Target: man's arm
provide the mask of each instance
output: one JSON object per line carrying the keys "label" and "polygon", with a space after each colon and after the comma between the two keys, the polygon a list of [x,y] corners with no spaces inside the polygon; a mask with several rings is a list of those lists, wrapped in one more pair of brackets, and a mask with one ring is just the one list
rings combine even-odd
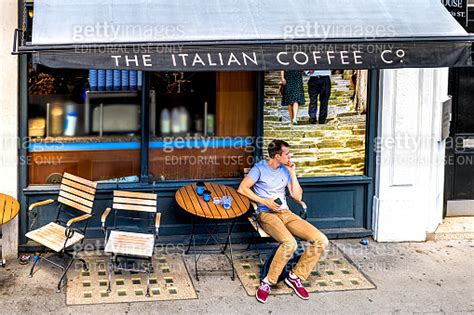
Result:
{"label": "man's arm", "polygon": [[292,166],[285,165],[290,174],[290,180],[287,186],[291,196],[293,198],[296,200],[301,201],[302,199],[303,190],[302,189],[297,178],[295,168],[295,164],[292,164]]}
{"label": "man's arm", "polygon": [[266,206],[270,209],[274,211],[278,210],[280,206],[276,203],[270,198],[266,199],[258,196],[255,194],[251,188],[255,183],[253,179],[248,176],[246,176],[242,181],[238,189],[238,193],[239,193],[258,203],[264,204]]}

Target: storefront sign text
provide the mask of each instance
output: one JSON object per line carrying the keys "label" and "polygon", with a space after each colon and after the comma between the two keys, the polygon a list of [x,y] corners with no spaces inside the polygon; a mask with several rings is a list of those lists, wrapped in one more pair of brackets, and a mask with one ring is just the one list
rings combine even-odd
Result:
{"label": "storefront sign text", "polygon": [[[263,57],[256,52],[204,53],[188,53],[168,54],[169,61],[167,64],[173,68],[180,69],[188,69],[192,71],[195,68],[211,68],[216,67],[220,69],[252,69],[260,67],[264,64],[276,64],[284,67],[293,65],[309,67],[321,65],[331,67],[334,65],[341,66],[356,66],[363,67],[364,63],[364,57],[369,53],[358,50],[331,50],[323,51],[319,50],[310,52],[302,51],[291,52],[285,51],[281,51],[271,56],[265,54]],[[155,66],[153,54],[124,54],[122,55],[111,55],[110,57],[113,61],[114,68],[152,68]],[[384,49],[376,53],[380,62],[387,64],[391,64],[395,62],[403,63],[403,58],[406,54],[403,49]]]}
{"label": "storefront sign text", "polygon": [[181,46],[177,50],[155,51],[152,46],[148,51],[138,51],[132,47],[127,47],[114,51],[90,50],[78,49],[72,52],[50,51],[33,53],[33,62],[56,68],[75,68],[120,69],[154,71],[253,71],[325,69],[374,69],[469,66],[471,62],[471,42],[438,42],[394,43],[348,43],[344,44],[330,43],[243,45],[187,46]]}
{"label": "storefront sign text", "polygon": [[467,0],[441,0],[441,1],[446,8],[451,14],[463,27],[467,27]]}

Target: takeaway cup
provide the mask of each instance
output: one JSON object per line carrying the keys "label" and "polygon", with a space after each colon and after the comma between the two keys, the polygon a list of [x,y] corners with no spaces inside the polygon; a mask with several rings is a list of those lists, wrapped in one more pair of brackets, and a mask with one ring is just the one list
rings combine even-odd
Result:
{"label": "takeaway cup", "polygon": [[204,182],[198,182],[196,185],[196,193],[199,195],[203,195],[203,193],[205,189],[205,187]]}
{"label": "takeaway cup", "polygon": [[203,195],[203,197],[204,201],[209,202],[211,199],[211,192],[207,190],[204,190]]}

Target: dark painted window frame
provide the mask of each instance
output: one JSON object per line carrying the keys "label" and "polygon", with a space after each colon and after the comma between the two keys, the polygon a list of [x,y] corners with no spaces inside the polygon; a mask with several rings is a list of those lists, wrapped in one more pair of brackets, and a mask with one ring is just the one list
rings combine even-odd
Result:
{"label": "dark painted window frame", "polygon": [[[375,191],[374,182],[376,165],[375,138],[377,134],[377,113],[379,89],[379,70],[369,70],[368,103],[366,133],[365,176],[313,177],[301,178],[300,181],[303,187],[308,186],[341,185],[356,184],[367,185],[365,200],[367,207],[364,220],[368,229],[372,227],[372,197]],[[158,182],[150,183],[148,168],[149,144],[149,102],[150,76],[149,72],[144,72],[142,100],[140,160],[140,183],[120,184],[121,189],[145,190],[166,189],[176,189],[187,183],[193,182],[193,180]],[[27,129],[28,111],[27,55],[19,55],[19,85],[18,96],[19,104],[18,108],[19,126],[19,146],[18,151],[19,161],[25,161],[28,154],[27,147],[28,127]],[[18,184],[18,198],[21,204],[20,221],[20,243],[25,243],[25,234],[28,228],[27,201],[28,195],[33,195],[38,192],[44,194],[57,195],[58,186],[38,186],[33,189],[28,189],[28,165],[24,163],[18,163],[18,170],[19,177]],[[255,127],[256,145],[255,157],[259,159],[263,157],[262,145],[263,139],[264,74],[265,72],[257,72],[257,103]],[[18,14],[19,26],[21,29],[24,1],[18,1]],[[219,182],[235,186],[240,182],[240,178],[215,180]],[[114,184],[105,184],[97,191],[109,192],[118,187]]]}
{"label": "dark painted window frame", "polygon": [[[365,176],[315,177],[300,178],[303,187],[308,186],[341,185],[357,184],[366,185],[366,201],[367,209],[364,221],[369,230],[372,223],[372,198],[374,191],[375,157],[374,142],[377,130],[376,125],[378,92],[379,76],[377,70],[370,70],[369,75],[369,83],[368,92],[369,98],[368,105],[366,131],[366,149]],[[140,183],[120,184],[121,189],[141,190],[170,189],[178,188],[187,183],[193,182],[193,180],[170,181],[149,183],[148,165],[149,147],[149,101],[148,92],[150,87],[149,80],[149,73],[145,72],[143,77],[142,112],[141,121],[142,125],[141,132],[140,161]],[[19,75],[19,120],[19,132],[21,140],[21,144],[18,152],[21,160],[25,160],[28,153],[26,144],[27,138],[28,103],[27,96],[27,56],[20,56]],[[260,160],[263,156],[262,144],[263,134],[264,77],[264,72],[257,72],[257,115],[255,125],[256,146],[255,157]],[[38,193],[56,195],[58,186],[42,186],[28,187],[28,165],[20,164],[19,169],[20,178],[19,183],[19,197],[23,209],[27,208],[27,195]],[[27,212],[23,210],[20,215],[20,224],[21,236],[27,232]],[[240,182],[240,178],[218,179],[217,182],[235,186]],[[99,191],[108,192],[118,187],[114,184],[103,184]]]}

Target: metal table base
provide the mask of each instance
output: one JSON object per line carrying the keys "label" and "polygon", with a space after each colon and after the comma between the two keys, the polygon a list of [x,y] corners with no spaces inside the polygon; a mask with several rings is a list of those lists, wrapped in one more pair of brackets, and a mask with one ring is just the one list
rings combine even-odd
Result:
{"label": "metal table base", "polygon": [[[231,238],[232,230],[235,224],[236,218],[231,219],[215,220],[209,224],[205,224],[206,230],[208,237],[203,247],[208,246],[210,241],[213,240],[215,245],[219,245],[220,249],[198,249],[196,246],[196,228],[197,224],[193,215],[192,224],[193,224],[191,237],[185,254],[194,254],[194,263],[196,280],[199,281],[199,271],[204,272],[222,271],[227,272],[232,272],[231,279],[235,281],[235,271],[233,259],[233,254]],[[231,269],[221,269],[217,270],[207,269],[198,269],[198,262],[202,254],[215,255],[224,255],[229,262]],[[225,243],[221,242],[216,236],[215,233],[219,225],[223,221],[225,221],[227,229],[227,233],[225,239]],[[229,253],[227,253],[227,249],[229,249]]]}

